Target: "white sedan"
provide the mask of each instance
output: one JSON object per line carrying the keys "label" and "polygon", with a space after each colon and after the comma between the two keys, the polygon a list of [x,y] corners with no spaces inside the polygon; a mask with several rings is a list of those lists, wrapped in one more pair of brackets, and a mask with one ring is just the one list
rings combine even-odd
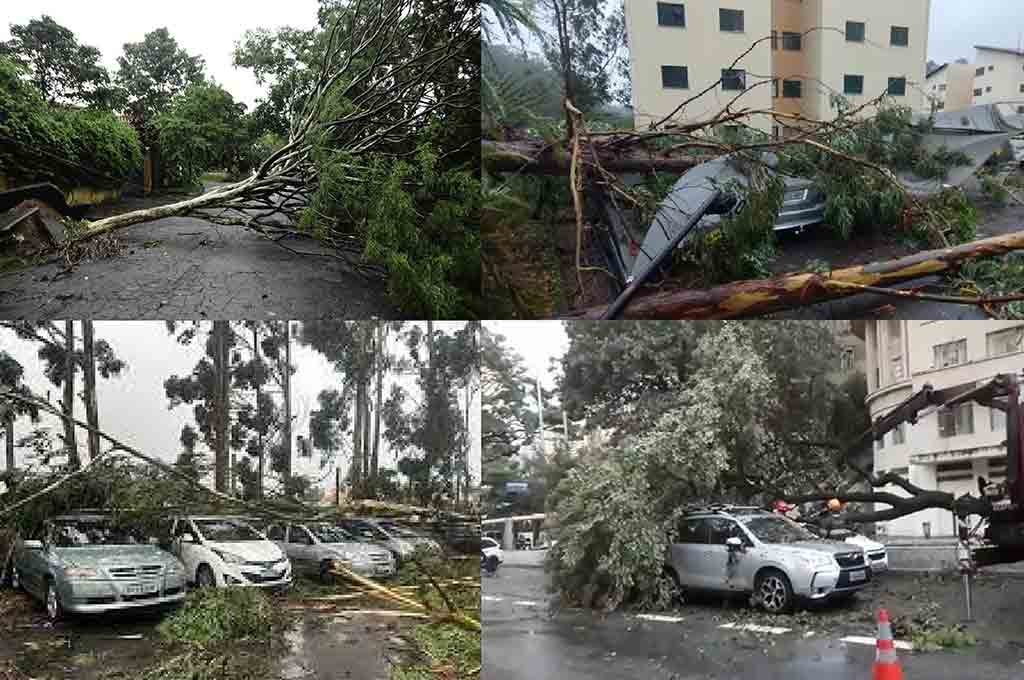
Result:
{"label": "white sedan", "polygon": [[482,552],[486,557],[497,556],[499,564],[503,562],[503,552],[498,542],[491,538],[487,537],[481,538],[482,544]]}
{"label": "white sedan", "polygon": [[270,541],[246,522],[238,518],[218,516],[190,516],[176,518],[172,528],[172,552],[183,562],[189,580],[200,587],[251,586],[266,588],[284,588],[292,582],[292,569],[290,561],[280,547]]}
{"label": "white sedan", "polygon": [[861,547],[864,551],[869,564],[876,575],[889,569],[887,552],[884,545],[865,536],[847,529],[834,529],[827,531],[812,524],[803,525],[817,535],[830,540],[840,541]]}

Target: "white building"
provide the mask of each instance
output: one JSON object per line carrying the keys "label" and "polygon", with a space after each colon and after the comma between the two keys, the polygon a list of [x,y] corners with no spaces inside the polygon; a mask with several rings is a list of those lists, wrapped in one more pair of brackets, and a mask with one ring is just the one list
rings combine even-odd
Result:
{"label": "white building", "polygon": [[[923,106],[931,0],[773,0],[731,0],[720,2],[684,0],[625,0],[625,14],[630,52],[634,114],[638,128],[672,114],[680,105],[692,99],[672,119],[683,123],[710,119],[735,100],[730,110],[774,111],[815,120],[833,119],[832,95],[844,95],[855,107],[886,93],[897,103],[918,110]],[[771,116],[758,114],[750,124],[766,132],[775,132]]]}
{"label": "white building", "polygon": [[1024,51],[984,46],[976,46],[973,98],[974,105],[1001,103],[1013,103],[1018,113],[1024,113]]}
{"label": "white building", "polygon": [[946,63],[929,73],[926,78],[925,85],[925,91],[926,99],[923,111],[959,110],[967,108],[973,105],[973,96],[975,68],[972,64]]}
{"label": "white building", "polygon": [[[1024,323],[1005,321],[913,321],[887,320],[856,322],[855,328],[864,336],[867,348],[868,408],[874,420],[927,384],[937,389],[976,385],[1002,373],[1020,373],[1024,367]],[[910,482],[920,487],[950,492],[956,495],[968,493],[978,494],[977,476],[998,482],[1005,480],[1005,414],[971,402],[952,409],[926,409],[915,425],[908,423],[886,434],[874,447],[874,468],[877,475],[889,471],[906,476]],[[891,536],[924,536],[924,523],[929,523],[931,536],[954,536],[955,526],[951,512],[930,509],[878,525],[879,530]],[[884,490],[903,494],[900,490],[890,486]]]}

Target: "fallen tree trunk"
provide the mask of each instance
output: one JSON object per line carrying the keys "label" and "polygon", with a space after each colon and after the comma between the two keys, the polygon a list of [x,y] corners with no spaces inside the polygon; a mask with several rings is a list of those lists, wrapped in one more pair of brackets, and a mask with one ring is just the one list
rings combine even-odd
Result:
{"label": "fallen tree trunk", "polygon": [[[560,146],[547,144],[540,140],[528,140],[505,142],[482,140],[483,161],[485,168],[492,172],[503,173],[517,172],[546,175],[569,175],[572,155]],[[611,172],[646,172],[652,170],[674,173],[686,172],[702,161],[692,156],[654,154],[640,149],[614,150],[598,147],[598,159],[602,167]],[[584,164],[595,165],[595,159],[592,151],[586,147],[581,150],[581,159]]]}
{"label": "fallen tree trunk", "polygon": [[[769,279],[734,282],[705,290],[680,290],[668,291],[634,299],[624,310],[621,319],[726,319],[758,316],[864,293],[857,286],[888,286],[948,271],[970,261],[995,257],[1024,249],[1024,230],[948,248],[922,252],[894,260],[867,264],[833,271],[829,273],[797,273]],[[598,319],[605,312],[606,306],[589,308],[568,318]]]}

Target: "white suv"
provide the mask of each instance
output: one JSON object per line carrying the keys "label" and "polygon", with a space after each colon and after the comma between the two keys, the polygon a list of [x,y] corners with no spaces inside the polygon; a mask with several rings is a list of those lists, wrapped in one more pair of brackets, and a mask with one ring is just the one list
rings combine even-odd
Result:
{"label": "white suv", "polygon": [[289,585],[292,580],[292,566],[284,552],[246,522],[238,518],[219,516],[188,516],[176,518],[172,526],[171,550],[183,563],[189,580],[201,587],[216,586],[252,586],[268,588],[281,588]]}
{"label": "white suv", "polygon": [[797,599],[817,600],[846,597],[867,585],[873,574],[862,547],[850,544],[823,540],[784,516],[755,508],[725,508],[687,514],[680,521],[667,558],[666,572],[682,589],[752,593],[759,604],[772,613],[792,611]]}

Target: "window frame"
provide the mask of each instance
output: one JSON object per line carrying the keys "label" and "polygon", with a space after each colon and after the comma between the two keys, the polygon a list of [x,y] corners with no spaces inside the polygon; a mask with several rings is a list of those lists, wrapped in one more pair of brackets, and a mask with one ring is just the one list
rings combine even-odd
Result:
{"label": "window frame", "polygon": [[[783,31],[781,34],[781,49],[784,51],[802,51],[802,33],[787,31]],[[795,48],[793,45],[795,39]]]}
{"label": "window frame", "polygon": [[[683,90],[689,90],[690,86],[689,81],[688,66],[680,65],[661,65],[662,87],[664,89]],[[680,73],[682,74],[683,80],[683,85],[670,85],[666,84],[666,73],[670,73],[665,69],[681,69]]]}
{"label": "window frame", "polygon": [[[907,96],[907,81],[906,77],[888,77],[887,96],[894,97],[903,97]],[[902,82],[902,92],[898,93],[899,94],[893,92],[893,84]]]}
{"label": "window frame", "polygon": [[[844,31],[846,42],[862,43],[866,43],[866,22],[862,21],[846,21],[845,33]],[[855,39],[851,38],[851,33],[850,28],[856,26],[860,26],[860,39]]]}
{"label": "window frame", "polygon": [[[935,369],[947,368],[962,365],[968,363],[966,338],[960,338],[943,343],[933,345],[933,360]],[[957,348],[958,361],[951,363],[943,363],[939,361],[939,354],[936,352],[942,348],[947,348],[955,345]],[[962,356],[960,350],[962,346]]]}
{"label": "window frame", "polygon": [[[863,95],[864,91],[864,76],[856,74],[844,74],[844,94],[857,96],[859,95]],[[848,79],[853,78],[859,79],[860,86],[858,91],[854,92],[850,90]]]}
{"label": "window frame", "polygon": [[[719,24],[720,32],[737,33],[745,33],[745,11],[728,8],[719,8]],[[726,28],[726,17],[730,17],[734,19],[738,18],[738,28]]]}
{"label": "window frame", "polygon": [[[657,7],[658,26],[672,28],[687,28],[685,6],[683,3],[675,2],[662,2],[660,1],[656,3]],[[682,23],[662,23],[663,16],[668,17],[674,17],[677,9],[682,12]],[[671,10],[672,13],[663,15],[662,9]]]}
{"label": "window frame", "polygon": [[[892,25],[890,32],[890,46],[897,47],[909,47],[909,32],[910,28],[906,26],[900,26]],[[902,43],[895,42],[895,38],[897,34],[897,30],[901,30],[905,36],[906,42]]]}
{"label": "window frame", "polygon": [[[788,99],[802,99],[802,81],[798,79],[784,79],[782,82],[782,97]],[[791,86],[795,84],[797,89],[795,95],[791,92],[787,94],[787,85]]]}
{"label": "window frame", "polygon": [[[746,69],[721,69],[721,80],[720,84],[723,91],[730,91],[741,92],[747,90],[746,81]],[[727,81],[731,84],[734,78],[738,79],[739,87],[727,87]]]}

